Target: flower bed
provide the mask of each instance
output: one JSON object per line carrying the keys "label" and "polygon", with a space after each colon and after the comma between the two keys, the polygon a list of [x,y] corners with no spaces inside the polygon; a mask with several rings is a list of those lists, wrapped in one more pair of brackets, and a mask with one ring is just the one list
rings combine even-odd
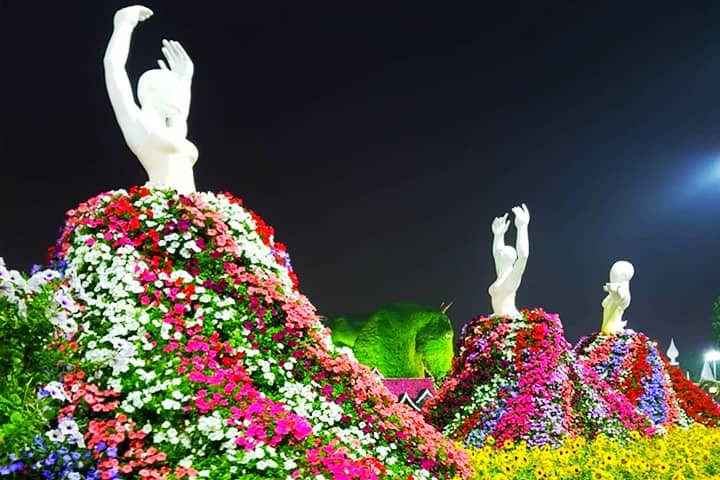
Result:
{"label": "flower bed", "polygon": [[602,435],[590,440],[579,437],[566,439],[559,448],[529,447],[523,443],[508,442],[498,448],[490,442],[481,448],[468,449],[474,471],[474,479],[513,480],[535,480],[541,478],[548,480],[585,479],[610,480],[661,479],[711,479],[720,477],[720,429],[694,424],[689,429],[673,428],[665,435],[645,437],[635,433],[624,443]]}
{"label": "flower bed", "polygon": [[600,379],[594,371],[576,359],[563,335],[562,326],[558,316],[536,309],[523,311],[523,318],[517,320],[495,317],[478,317],[463,328],[460,346],[451,371],[438,393],[425,404],[426,418],[446,435],[467,445],[482,446],[490,435],[499,442],[524,440],[533,445],[557,445],[566,435],[579,435],[591,438],[600,433],[625,438],[630,431],[639,430],[648,434],[654,433],[646,418],[638,414],[629,402]]}
{"label": "flower bed", "polygon": [[[178,196],[171,192],[136,188],[99,195],[69,212],[65,229],[51,256],[55,265],[67,272],[70,288],[83,307],[71,316],[78,324],[76,367],[62,378],[68,400],[57,420],[74,419],[101,478],[254,478],[417,479],[467,477],[470,473],[467,456],[388,392],[372,372],[333,347],[310,302],[297,291],[297,281],[284,246],[274,241],[272,229],[231,195],[206,193]],[[33,470],[27,461],[20,473]]]}
{"label": "flower bed", "polygon": [[599,333],[580,339],[575,349],[577,356],[595,370],[600,377],[626,396],[637,409],[645,414],[658,426],[667,426],[673,424],[687,425],[692,420],[711,426],[720,426],[720,408],[707,393],[685,378],[681,371],[675,366],[671,366],[653,342],[644,334],[628,330],[616,335],[603,335]]}

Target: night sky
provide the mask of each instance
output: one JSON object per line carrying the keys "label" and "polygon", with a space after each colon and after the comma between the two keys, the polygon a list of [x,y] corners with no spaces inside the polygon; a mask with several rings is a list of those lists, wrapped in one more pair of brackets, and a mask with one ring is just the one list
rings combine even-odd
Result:
{"label": "night sky", "polygon": [[[201,153],[194,173],[199,190],[232,191],[276,228],[276,238],[288,245],[303,291],[324,315],[368,312],[389,301],[404,300],[435,306],[455,299],[450,315],[457,326],[491,309],[487,289],[494,279],[490,226],[492,219],[524,201],[531,211],[529,263],[518,296],[518,307],[540,306],[560,314],[571,343],[600,326],[602,286],[614,261],[625,258],[636,265],[627,325],[658,339],[665,348],[673,335],[681,354],[711,345],[710,310],[720,284],[720,3],[704,2],[669,7],[653,1],[647,8],[595,4],[510,7],[504,10],[392,3],[240,2],[151,1],[155,16],[137,27],[127,68],[133,85],[144,70],[155,67],[163,37],[181,41],[196,64],[189,136]],[[45,248],[53,243],[65,211],[102,191],[144,183],[144,171],[124,143],[105,92],[102,59],[119,2],[35,2],[0,0],[0,158],[2,162],[0,253],[11,267],[26,269],[44,259]]]}

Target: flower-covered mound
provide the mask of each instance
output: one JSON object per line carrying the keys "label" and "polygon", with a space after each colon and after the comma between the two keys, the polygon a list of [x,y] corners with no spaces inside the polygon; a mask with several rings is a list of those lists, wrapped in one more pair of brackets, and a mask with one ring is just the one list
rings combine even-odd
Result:
{"label": "flower-covered mound", "polygon": [[483,448],[469,448],[474,474],[473,478],[479,480],[534,480],[539,479],[552,480],[595,479],[599,480],[640,479],[665,480],[700,479],[710,480],[720,478],[720,429],[693,424],[689,429],[672,427],[666,435],[647,437],[632,433],[630,439],[621,442],[603,435],[587,440],[581,437],[567,438],[558,448],[530,447],[521,442],[508,442],[497,447],[489,442]]}
{"label": "flower-covered mound", "polygon": [[424,405],[426,418],[451,438],[473,446],[483,446],[490,435],[499,442],[524,440],[531,445],[558,445],[565,436],[582,436],[591,438],[601,433],[611,436],[627,437],[631,431],[640,430],[644,433],[653,433],[649,421],[637,413],[627,399],[604,383],[592,369],[577,360],[564,336],[559,317],[536,309],[522,311],[523,318],[478,317],[463,328],[458,353],[454,360],[452,369],[438,393]]}
{"label": "flower-covered mound", "polygon": [[691,420],[710,426],[720,426],[720,408],[707,393],[685,378],[680,369],[671,365],[658,349],[655,343],[645,335],[631,330],[626,330],[616,335],[604,335],[598,332],[590,336],[581,338],[575,348],[577,356],[597,372],[599,376],[614,388],[625,395],[631,403],[657,426],[667,426],[672,424],[687,425]]}
{"label": "flower-covered mound", "polygon": [[284,247],[274,241],[272,229],[231,195],[203,193],[179,196],[173,192],[133,188],[99,195],[69,212],[65,228],[52,254],[54,266],[63,270],[80,308],[67,315],[79,326],[74,339],[74,368],[65,374],[57,395],[67,399],[57,418],[74,423],[102,478],[215,478],[419,479],[469,477],[468,456],[444,438],[407,406],[398,404],[371,371],[331,345],[329,334],[319,321],[310,302],[297,291],[297,282]]}

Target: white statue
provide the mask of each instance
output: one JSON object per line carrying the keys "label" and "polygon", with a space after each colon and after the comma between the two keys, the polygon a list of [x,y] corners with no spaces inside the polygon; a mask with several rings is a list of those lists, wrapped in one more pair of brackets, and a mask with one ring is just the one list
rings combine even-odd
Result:
{"label": "white statue", "polygon": [[525,204],[520,207],[515,207],[511,210],[515,216],[515,225],[517,230],[516,249],[510,246],[505,245],[504,237],[510,226],[507,213],[502,217],[495,218],[492,224],[492,231],[494,236],[493,245],[493,255],[497,277],[496,281],[489,287],[489,292],[493,309],[493,316],[503,316],[520,319],[521,315],[516,306],[516,293],[519,287],[526,267],[529,254],[528,223],[530,219],[528,210]]}
{"label": "white statue", "polygon": [[176,41],[163,40],[162,52],[167,63],[162,60],[158,61],[160,68],[146,71],[139,79],[137,91],[140,108],[135,102],[130,82],[125,67],[128,55],[132,33],[137,24],[149,18],[153,12],[144,6],[135,5],[121,9],[114,15],[114,30],[107,47],[104,59],[106,86],[116,117],[129,148],[135,154],[146,171],[149,179],[147,186],[159,188],[174,189],[184,194],[195,191],[193,167],[198,157],[198,149],[186,138],[190,99],[190,90],[194,67],[192,62],[182,46]]}
{"label": "white statue", "polygon": [[716,379],[713,371],[708,361],[705,361],[702,368],[701,375],[700,379],[703,381],[715,381]]}
{"label": "white statue", "polygon": [[678,355],[679,357],[679,352],[677,348],[674,343],[674,338],[671,338],[671,341],[668,349],[666,353],[668,358],[669,358],[669,364],[675,366],[679,365],[679,362],[677,361]]}
{"label": "white statue", "polygon": [[613,335],[622,333],[627,322],[623,320],[623,314],[630,304],[631,299],[630,290],[630,281],[634,274],[634,267],[630,262],[624,261],[616,261],[611,268],[609,277],[610,281],[604,285],[603,290],[609,294],[602,301],[603,315],[603,319],[601,329],[601,333],[607,335]]}

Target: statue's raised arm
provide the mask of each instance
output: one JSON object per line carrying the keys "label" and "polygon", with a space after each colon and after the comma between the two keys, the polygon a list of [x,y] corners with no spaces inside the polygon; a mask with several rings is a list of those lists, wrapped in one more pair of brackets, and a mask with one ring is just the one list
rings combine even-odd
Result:
{"label": "statue's raised arm", "polygon": [[139,79],[137,92],[140,105],[136,104],[125,66],[127,61],[132,34],[137,24],[149,18],[154,13],[145,6],[135,5],[117,11],[114,18],[114,29],[106,50],[104,61],[106,87],[117,120],[126,142],[147,172],[149,179],[147,185],[154,188],[174,189],[181,193],[187,194],[195,190],[193,166],[199,156],[196,147],[186,139],[191,87],[194,66],[184,48],[177,41],[163,40],[162,52],[166,60],[158,60],[160,68],[146,71]]}
{"label": "statue's raised arm", "polygon": [[529,254],[529,241],[528,234],[529,212],[525,204],[513,208],[517,233],[516,248],[505,245],[504,236],[509,227],[510,223],[507,219],[507,213],[502,217],[495,218],[492,225],[493,238],[493,256],[495,264],[497,279],[489,288],[494,316],[505,316],[516,318],[522,316],[515,305],[516,293],[519,287],[526,267]]}

